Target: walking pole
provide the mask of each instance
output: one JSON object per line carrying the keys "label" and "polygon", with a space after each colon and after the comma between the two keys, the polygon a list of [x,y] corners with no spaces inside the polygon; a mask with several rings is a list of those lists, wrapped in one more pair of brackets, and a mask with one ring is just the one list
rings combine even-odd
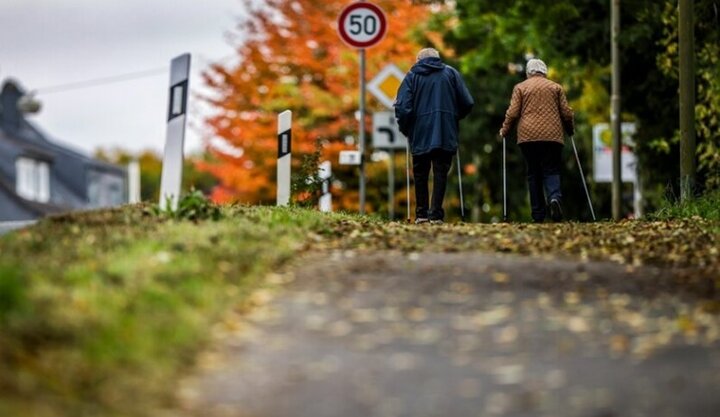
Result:
{"label": "walking pole", "polygon": [[464,223],[465,220],[465,216],[464,201],[462,181],[461,168],[460,164],[461,164],[460,160],[459,147],[456,154],[457,158],[457,168],[458,178],[459,190],[461,210],[461,218]]}
{"label": "walking pole", "polygon": [[507,213],[507,186],[506,175],[507,177],[506,170],[506,139],[504,136],[502,137],[503,143],[502,158],[503,158],[502,162],[503,178],[503,222],[507,222],[508,218]]}
{"label": "walking pole", "polygon": [[596,218],[591,200],[588,189],[585,179],[583,171],[578,154],[574,139],[574,136],[571,136],[571,139],[576,159],[579,169],[583,185],[586,195],[589,206],[593,220],[596,221]]}
{"label": "walking pole", "polygon": [[410,157],[409,144],[409,140],[406,143],[406,187],[407,209],[407,222],[411,222],[410,209],[411,202],[410,199],[410,167],[409,163]]}

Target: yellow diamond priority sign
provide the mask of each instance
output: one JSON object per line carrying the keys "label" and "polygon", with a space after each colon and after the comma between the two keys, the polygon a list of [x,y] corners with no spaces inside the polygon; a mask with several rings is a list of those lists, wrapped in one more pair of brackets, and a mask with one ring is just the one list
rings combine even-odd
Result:
{"label": "yellow diamond priority sign", "polygon": [[395,64],[389,64],[382,69],[368,84],[368,91],[384,105],[389,108],[392,108],[398,90],[405,75]]}

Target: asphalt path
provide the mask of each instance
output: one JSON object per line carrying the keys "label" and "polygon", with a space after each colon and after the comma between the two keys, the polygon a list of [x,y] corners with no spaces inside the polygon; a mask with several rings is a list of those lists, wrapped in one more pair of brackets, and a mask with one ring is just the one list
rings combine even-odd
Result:
{"label": "asphalt path", "polygon": [[717,301],[683,288],[676,271],[649,267],[630,267],[617,264],[473,253],[333,252],[296,261],[287,272],[270,276],[275,288],[261,290],[252,297],[255,307],[248,313],[232,313],[213,330],[214,347],[200,356],[197,373],[180,383],[179,395],[184,413],[195,416],[275,417],[511,416],[556,417],[716,417],[720,415],[720,317],[703,307]]}

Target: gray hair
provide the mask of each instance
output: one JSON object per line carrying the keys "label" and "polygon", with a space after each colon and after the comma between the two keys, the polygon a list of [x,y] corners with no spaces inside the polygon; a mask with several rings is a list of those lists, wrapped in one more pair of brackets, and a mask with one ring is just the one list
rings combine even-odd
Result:
{"label": "gray hair", "polygon": [[436,49],[432,48],[425,48],[421,50],[420,50],[417,56],[417,61],[420,61],[421,59],[434,57],[432,58],[439,58],[440,56],[439,52]]}
{"label": "gray hair", "polygon": [[546,64],[542,60],[538,59],[530,59],[526,65],[526,72],[527,76],[531,76],[536,74],[540,74],[547,75],[548,70]]}

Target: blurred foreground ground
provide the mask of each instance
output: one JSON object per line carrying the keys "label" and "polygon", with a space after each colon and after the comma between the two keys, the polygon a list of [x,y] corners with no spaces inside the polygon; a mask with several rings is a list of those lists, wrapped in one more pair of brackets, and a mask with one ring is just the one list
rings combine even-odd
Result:
{"label": "blurred foreground ground", "polygon": [[720,415],[719,392],[720,318],[720,222],[693,217],[683,220],[545,224],[448,224],[438,227],[421,227],[344,214],[326,214],[299,208],[229,206],[220,208],[194,199],[190,218],[161,215],[143,205],[45,218],[34,226],[0,236],[0,416],[16,417],[157,417],[182,415],[271,417],[276,416],[693,416]]}
{"label": "blurred foreground ground", "polygon": [[[284,273],[270,277],[283,287],[277,291],[262,290],[253,297],[258,306],[248,317],[230,316],[215,331],[216,347],[200,356],[200,373],[184,381],[179,394],[186,411],[195,416],[281,417],[440,416],[546,416],[550,417],[673,416],[710,417],[720,415],[720,317],[705,310],[713,305],[706,286],[682,282],[680,269],[620,265],[616,263],[490,254],[336,250],[297,261]],[[420,229],[419,234],[438,232]]]}

